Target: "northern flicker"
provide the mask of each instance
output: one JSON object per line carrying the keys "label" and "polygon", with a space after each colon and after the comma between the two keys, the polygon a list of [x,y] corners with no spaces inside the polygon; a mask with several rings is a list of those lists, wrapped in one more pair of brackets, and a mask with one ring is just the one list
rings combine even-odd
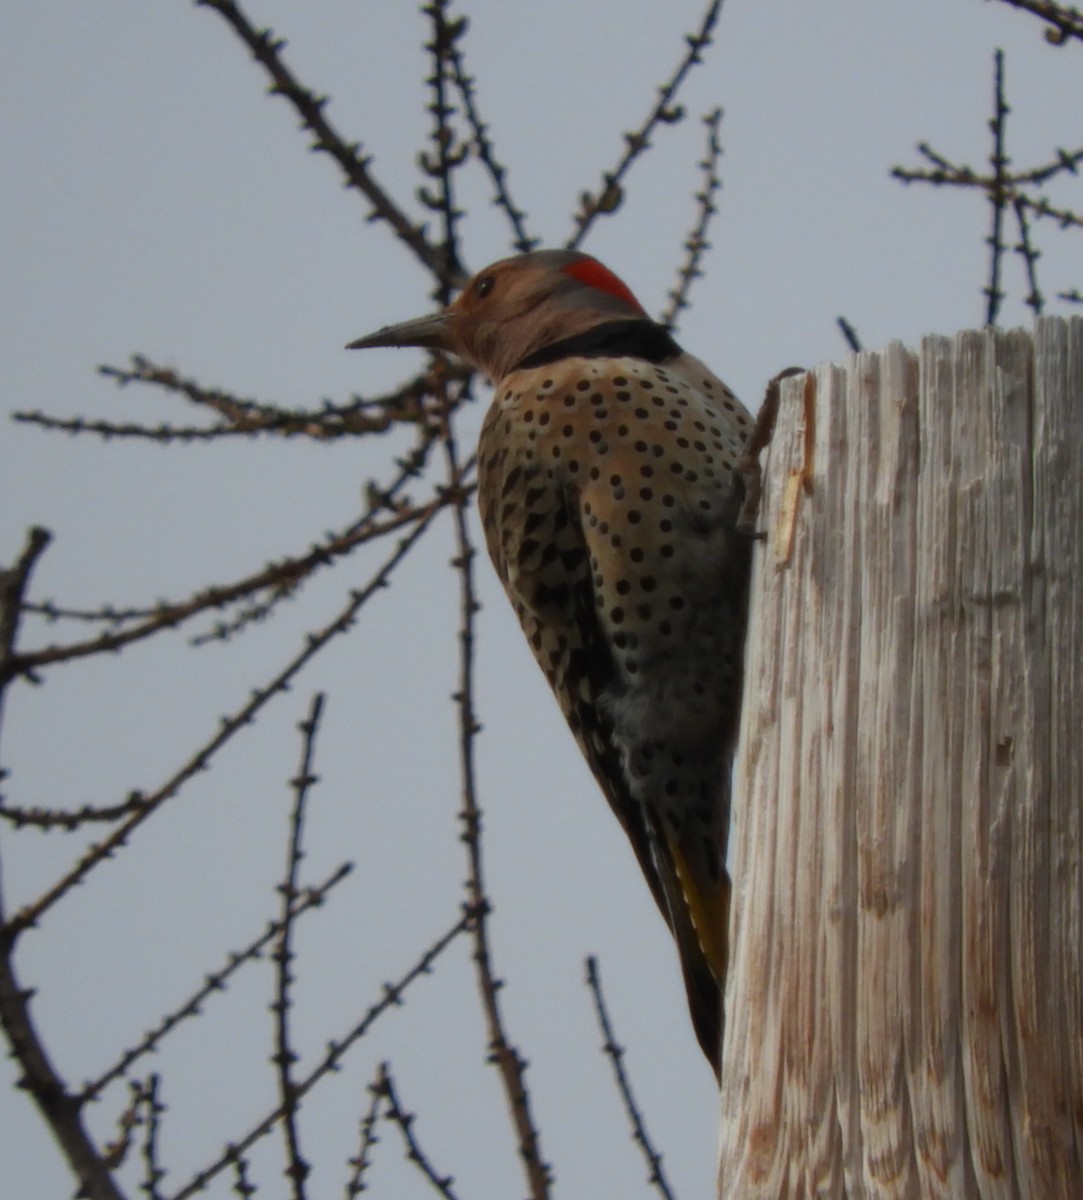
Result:
{"label": "northern flicker", "polygon": [[718,1072],[723,1021],[722,1000],[728,960],[729,879],[725,867],[731,768],[740,704],[750,541],[735,527],[742,494],[735,471],[753,422],[729,388],[653,321],[623,282],[594,258],[571,250],[544,250],[499,261],[477,274],[449,308],[351,342],[349,347],[418,346],[451,352],[483,371],[496,387],[478,447],[478,499],[489,553],[531,646],[582,751],[629,840],[678,948],[694,1028],[705,1054]]}

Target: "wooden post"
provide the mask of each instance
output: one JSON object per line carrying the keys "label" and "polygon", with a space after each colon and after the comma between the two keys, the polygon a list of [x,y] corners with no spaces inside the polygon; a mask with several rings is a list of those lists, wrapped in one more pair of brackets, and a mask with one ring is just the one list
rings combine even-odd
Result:
{"label": "wooden post", "polygon": [[985,331],[925,339],[917,355],[897,344],[784,382],[777,432],[766,455],[761,545],[754,577],[744,716],[735,779],[733,943],[722,1076],[720,1194],[723,1200],[999,1200],[1083,1198],[1083,320],[1041,318],[1034,333]]}

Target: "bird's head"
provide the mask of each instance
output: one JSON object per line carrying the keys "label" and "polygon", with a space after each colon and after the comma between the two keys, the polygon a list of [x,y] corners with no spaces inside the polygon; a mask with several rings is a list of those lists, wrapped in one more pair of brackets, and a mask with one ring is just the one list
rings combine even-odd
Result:
{"label": "bird's head", "polygon": [[461,357],[497,381],[527,357],[557,342],[613,320],[650,319],[628,287],[597,259],[573,250],[541,250],[497,261],[474,276],[453,303],[440,312],[387,327],[349,343],[349,349],[397,346],[439,349]]}

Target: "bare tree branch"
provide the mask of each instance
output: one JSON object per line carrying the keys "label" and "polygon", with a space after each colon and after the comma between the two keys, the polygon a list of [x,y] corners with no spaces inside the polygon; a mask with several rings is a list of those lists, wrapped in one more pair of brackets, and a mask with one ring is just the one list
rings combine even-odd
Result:
{"label": "bare tree branch", "polygon": [[450,276],[439,280],[433,297],[444,305],[450,300],[454,281],[462,279],[466,274],[459,257],[457,226],[464,214],[455,203],[453,181],[454,174],[467,158],[468,146],[459,144],[451,119],[454,112],[447,95],[456,43],[466,30],[466,19],[449,20],[450,0],[433,0],[421,9],[431,19],[432,37],[425,47],[432,59],[432,69],[427,81],[433,97],[428,107],[434,123],[431,139],[434,147],[433,154],[422,152],[419,156],[419,167],[438,184],[435,194],[424,186],[418,190],[419,201],[440,217],[442,225],[442,245]]}
{"label": "bare tree branch", "polygon": [[44,528],[34,527],[28,533],[26,545],[13,567],[9,569],[0,569],[0,705],[5,688],[19,672],[16,644],[24,598],[34,566],[53,536]]}
{"label": "bare tree branch", "polygon": [[1054,45],[1062,44],[1069,38],[1083,39],[1083,13],[1072,7],[1050,2],[1050,0],[1001,0],[1011,6],[1032,13],[1048,23],[1051,27],[1046,34],[1047,40]]}
{"label": "bare tree branch", "polygon": [[159,1141],[161,1118],[165,1108],[159,1099],[160,1078],[152,1073],[140,1094],[141,1107],[145,1115],[143,1119],[145,1131],[142,1148],[142,1153],[144,1164],[144,1179],[142,1190],[150,1200],[161,1200],[162,1194],[159,1186],[167,1174],[161,1164]]}
{"label": "bare tree branch", "polygon": [[310,789],[318,781],[313,771],[316,736],[324,704],[324,695],[318,692],[313,698],[308,716],[300,727],[303,737],[302,759],[299,772],[292,782],[295,798],[290,820],[290,835],[285,878],[280,888],[282,906],[279,922],[279,933],[273,954],[276,970],[276,994],[271,1006],[275,1019],[275,1053],[272,1058],[278,1081],[282,1125],[287,1161],[286,1174],[290,1181],[294,1200],[305,1200],[305,1184],[310,1168],[302,1153],[298,1117],[299,1103],[293,1068],[299,1057],[293,1049],[289,1023],[292,1002],[293,960],[292,938],[296,902],[300,895],[298,879],[303,852],[304,819]]}
{"label": "bare tree branch", "polygon": [[285,64],[281,54],[286,42],[275,38],[271,30],[256,30],[235,0],[195,0],[197,7],[206,7],[218,12],[244,43],[272,79],[270,93],[281,95],[292,105],[300,118],[302,127],[312,134],[311,149],[329,155],[338,163],[346,178],[347,186],[357,189],[371,202],[373,209],[369,219],[386,221],[398,237],[437,280],[453,285],[457,282],[453,263],[448,260],[443,249],[429,242],[422,226],[415,225],[376,180],[370,169],[372,159],[361,156],[359,143],[348,144],[323,114],[329,99],[303,87]]}
{"label": "bare tree branch", "polygon": [[[46,647],[14,656],[10,668],[17,673],[33,675],[45,667],[105,652],[113,652],[169,628],[173,628],[204,612],[265,591],[270,593],[269,599],[257,608],[264,616],[269,607],[289,594],[308,576],[365,543],[412,526],[411,538],[448,504],[446,497],[441,495],[422,506],[409,508],[383,520],[375,520],[372,513],[302,555],[274,563],[233,583],[204,589],[185,601],[164,604],[156,609],[140,612],[149,614],[141,623],[115,632],[104,632],[91,639]],[[42,613],[57,614],[64,610],[45,608]],[[41,823],[28,816],[22,818],[22,823]],[[108,619],[109,609],[101,609],[102,619]],[[256,619],[251,609],[247,620]]]}
{"label": "bare tree branch", "polygon": [[862,344],[859,336],[855,328],[844,316],[841,315],[836,318],[836,323],[849,349],[855,353],[859,353],[862,349]]}
{"label": "bare tree branch", "polygon": [[[471,540],[463,497],[454,510],[456,554],[453,564],[459,575],[460,617],[460,679],[455,696],[459,717],[459,759],[462,796],[461,820],[468,859],[467,891],[471,910],[478,915],[473,927],[474,957],[481,999],[488,1027],[490,1059],[500,1073],[532,1200],[547,1200],[552,1174],[542,1155],[539,1136],[532,1114],[525,1078],[526,1063],[506,1033],[499,997],[501,983],[495,976],[487,930],[487,916],[490,907],[484,880],[481,837],[482,825],[474,765],[474,743],[480,728],[474,708],[474,662],[475,620],[478,608],[472,568],[476,553]],[[448,402],[443,441],[448,479],[454,479],[461,471],[452,414],[461,407],[464,397],[461,392],[453,402]],[[439,383],[439,394],[446,395],[446,383]]]}
{"label": "bare tree branch", "polygon": [[[167,1014],[132,1047],[124,1051],[118,1060],[94,1080],[84,1084],[78,1096],[83,1103],[96,1099],[107,1086],[126,1075],[136,1061],[159,1048],[165,1038],[179,1023],[202,1014],[205,1002],[214,995],[224,992],[231,977],[245,964],[259,960],[268,946],[281,935],[281,921],[270,922],[266,930],[241,950],[230,954],[226,965],[207,975],[202,985],[177,1007]],[[321,906],[332,889],[353,871],[353,863],[342,864],[319,884],[302,890],[291,906],[290,912],[294,921],[310,909]]]}
{"label": "bare tree branch", "polygon": [[712,218],[717,212],[715,199],[721,187],[718,165],[722,152],[719,131],[723,113],[722,108],[716,108],[704,116],[703,121],[707,131],[707,146],[705,156],[699,164],[703,177],[703,187],[695,195],[699,217],[684,244],[686,256],[678,271],[677,286],[669,292],[670,302],[660,317],[660,322],[671,329],[675,329],[680,312],[690,306],[689,296],[695,280],[702,276],[700,265],[711,244],[706,237]]}
{"label": "bare tree branch", "polygon": [[13,938],[29,927],[81,882],[91,870],[126,844],[131,833],[197,774],[207,769],[214,756],[278,694],[285,691],[296,676],[330,641],[351,629],[360,610],[371,597],[387,585],[393,573],[428,527],[437,510],[414,527],[363,588],[352,593],[349,604],[324,627],[306,636],[304,647],[264,686],[255,690],[249,700],[232,714],[221,719],[220,728],[181,768],[153,793],[140,796],[140,805],[118,828],[102,841],[90,847],[67,873],[36,900],[19,911],[7,926],[8,935]]}
{"label": "bare tree branch", "polygon": [[[429,974],[435,961],[458,936],[474,924],[476,913],[468,907],[454,925],[425,951],[412,967],[395,982],[385,984],[383,997],[370,1007],[350,1031],[342,1037],[329,1042],[324,1056],[312,1071],[295,1083],[295,1098],[299,1103],[321,1079],[338,1068],[350,1048],[365,1035],[382,1014],[401,1003],[403,992],[421,976]],[[179,1190],[171,1195],[170,1200],[185,1200],[205,1189],[208,1183],[254,1144],[269,1133],[284,1116],[284,1109],[279,1105],[241,1137],[228,1145],[216,1159],[197,1173]]]}
{"label": "bare tree branch", "polygon": [[384,1099],[384,1116],[399,1129],[406,1147],[407,1159],[415,1164],[437,1194],[448,1200],[458,1200],[452,1186],[454,1179],[450,1176],[441,1176],[422,1149],[413,1131],[415,1115],[404,1110],[398,1098],[388,1063],[381,1064],[379,1076],[373,1090]]}
{"label": "bare tree branch", "polygon": [[348,1164],[352,1169],[346,1183],[345,1194],[346,1200],[354,1200],[366,1189],[365,1174],[371,1162],[372,1147],[380,1140],[375,1129],[383,1096],[377,1085],[384,1069],[382,1063],[377,1074],[377,1079],[369,1085],[370,1103],[360,1123],[359,1130],[359,1146],[357,1154],[349,1160]]}
{"label": "bare tree branch", "polygon": [[513,200],[507,185],[507,169],[497,160],[495,148],[488,135],[488,126],[483,122],[477,105],[474,78],[467,73],[459,44],[460,39],[456,38],[449,47],[448,53],[454,80],[462,101],[464,113],[473,135],[473,143],[479,159],[487,171],[493,184],[495,193],[493,203],[505,213],[512,231],[514,249],[527,253],[540,243],[528,233],[526,226],[526,214]]}
{"label": "bare tree branch", "polygon": [[[1083,161],[1083,149],[1057,150],[1050,161],[1024,170],[1013,170],[1006,149],[1006,119],[1010,111],[1005,94],[1003,51],[995,51],[994,113],[988,124],[993,136],[988,173],[982,173],[967,165],[955,163],[924,142],[918,145],[918,153],[931,165],[923,169],[893,167],[892,176],[905,184],[920,183],[976,190],[984,194],[990,208],[990,231],[985,240],[990,252],[987,281],[981,292],[986,298],[985,321],[989,324],[996,323],[1005,294],[1002,280],[1005,251],[1004,218],[1010,205],[1014,213],[1020,239],[1013,248],[1023,261],[1027,290],[1022,302],[1037,314],[1044,310],[1044,299],[1038,280],[1037,263],[1042,254],[1033,238],[1031,220],[1053,222],[1062,229],[1083,229],[1083,216],[1071,208],[1053,203],[1046,197],[1031,190],[1063,176],[1076,176]],[[1059,291],[1058,298],[1070,300],[1073,291]]]}
{"label": "bare tree branch", "polygon": [[586,959],[586,977],[594,1002],[596,1014],[603,1037],[603,1051],[610,1059],[616,1083],[632,1128],[632,1138],[642,1150],[648,1166],[648,1180],[666,1200],[674,1200],[674,1196],[665,1177],[662,1167],[662,1155],[654,1150],[623,1066],[624,1050],[615,1039],[602,990],[600,975],[596,958],[591,956]]}
{"label": "bare tree branch", "polygon": [[702,62],[702,53],[711,43],[713,31],[721,11],[723,0],[712,0],[707,7],[697,32],[686,36],[687,51],[666,83],[658,89],[658,99],[646,118],[636,131],[624,134],[626,146],[624,153],[612,169],[603,173],[601,183],[594,193],[581,192],[572,235],[565,244],[570,248],[578,248],[583,242],[598,216],[611,214],[619,208],[623,198],[623,182],[635,162],[650,146],[650,137],[659,126],[675,124],[684,118],[684,110],[675,100],[691,68]]}
{"label": "bare tree branch", "polygon": [[988,192],[991,211],[991,229],[987,242],[990,248],[989,282],[984,290],[987,300],[985,323],[991,325],[995,324],[1004,295],[1000,282],[1001,266],[1004,253],[1003,232],[1003,215],[1008,202],[1007,187],[1004,176],[1008,161],[1004,148],[1005,123],[1009,110],[1004,98],[1003,77],[1003,52],[997,49],[995,56],[995,77],[994,114],[989,124],[993,135],[993,147],[990,159],[991,173],[993,182]]}
{"label": "bare tree branch", "polygon": [[423,425],[432,418],[425,408],[424,375],[410,379],[390,394],[369,399],[356,396],[348,403],[336,405],[326,401],[319,409],[287,408],[244,399],[218,388],[207,388],[171,368],[155,363],[141,355],[133,355],[127,368],[101,365],[97,371],[123,388],[135,384],[147,385],[171,397],[181,398],[218,418],[215,425],[184,426],[165,423],[119,422],[81,417],[61,418],[35,410],[16,410],[11,419],[47,430],[77,435],[90,434],[106,439],[140,439],[166,444],[184,444],[266,434],[289,438],[302,437],[317,441],[382,434],[404,425]]}
{"label": "bare tree branch", "polygon": [[[0,1024],[20,1073],[18,1084],[32,1099],[55,1139],[88,1200],[123,1200],[102,1155],[83,1122],[81,1099],[71,1093],[53,1064],[29,1007],[34,992],[21,986],[14,962],[18,925],[7,921],[3,892],[3,879],[0,875]],[[42,528],[32,528],[15,566],[0,573],[0,698],[13,677],[11,665],[17,639],[22,600],[36,562],[50,541],[50,534]]]}

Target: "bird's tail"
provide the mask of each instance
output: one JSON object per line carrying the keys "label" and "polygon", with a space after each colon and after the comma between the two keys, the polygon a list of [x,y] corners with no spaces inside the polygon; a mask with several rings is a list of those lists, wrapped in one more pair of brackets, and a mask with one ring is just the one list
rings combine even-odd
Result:
{"label": "bird's tail", "polygon": [[723,1000],[729,953],[730,880],[723,866],[718,866],[713,875],[701,868],[694,853],[684,846],[678,836],[666,835],[672,870],[660,872],[667,901],[669,923],[676,942],[693,1026],[701,1048],[718,1076],[720,1072],[721,1049],[724,1023]]}

